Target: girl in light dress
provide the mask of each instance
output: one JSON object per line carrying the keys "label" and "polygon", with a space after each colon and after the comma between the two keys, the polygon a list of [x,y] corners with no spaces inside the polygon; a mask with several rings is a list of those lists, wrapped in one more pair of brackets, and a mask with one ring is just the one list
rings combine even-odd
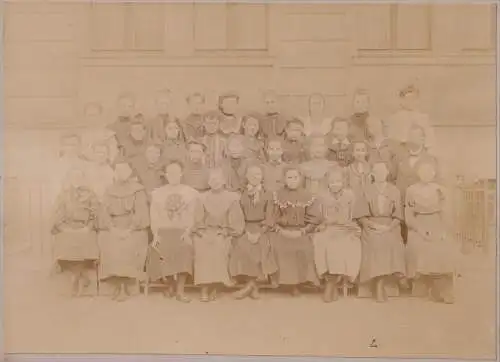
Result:
{"label": "girl in light dress", "polygon": [[327,173],[330,168],[337,165],[337,163],[326,159],[327,152],[327,148],[323,137],[315,137],[309,141],[309,160],[301,164],[300,167],[305,179],[305,188],[314,195],[323,194],[327,189]]}
{"label": "girl in light dress", "polygon": [[407,260],[407,273],[409,278],[422,280],[428,288],[430,297],[435,301],[450,304],[454,302],[453,287],[454,276],[456,269],[458,250],[456,245],[446,229],[446,223],[443,216],[445,197],[445,189],[435,182],[437,163],[428,160],[418,165],[417,172],[420,181],[407,188],[405,200],[406,204],[405,213],[408,227]]}
{"label": "girl in light dress", "polygon": [[237,193],[226,190],[225,185],[225,175],[223,169],[212,169],[210,173],[209,180],[210,190],[203,194],[195,215],[195,221],[192,231],[192,236],[195,256],[194,265],[194,283],[201,286],[201,302],[215,301],[218,287],[222,285],[232,285],[228,265],[230,252],[233,239],[241,236],[245,228],[245,219],[240,204],[240,197]]}
{"label": "girl in light dress", "polygon": [[352,284],[356,279],[360,270],[361,258],[361,243],[360,238],[361,230],[358,219],[368,216],[368,208],[365,201],[361,199],[350,189],[346,187],[344,171],[341,167],[333,167],[328,174],[328,191],[321,195],[321,208],[322,222],[314,236],[315,264],[318,275],[325,279],[326,284],[323,298],[325,302],[331,302],[338,299],[338,289],[341,284]]}
{"label": "girl in light dress", "polygon": [[97,243],[97,220],[99,209],[99,201],[96,195],[89,186],[82,169],[71,169],[67,176],[67,185],[62,190],[56,200],[52,223],[51,231],[54,236],[54,258],[62,270],[69,270],[72,275],[72,296],[80,296],[84,288],[89,285],[90,280],[86,273],[88,269],[95,267],[95,263],[99,258],[99,251]]}
{"label": "girl in light dress", "polygon": [[181,302],[187,303],[191,300],[183,293],[187,277],[193,275],[193,249],[191,235],[199,194],[196,190],[189,186],[181,184],[183,167],[178,161],[173,161],[164,168],[168,184],[153,191],[150,213],[151,219],[151,227],[154,237],[147,268],[149,278],[154,281],[161,279],[165,281],[169,287],[168,296],[174,295],[174,277],[176,277],[175,288],[176,299]]}
{"label": "girl in light dress", "polygon": [[304,132],[307,137],[313,137],[311,136],[321,137],[325,136],[331,131],[332,121],[333,117],[326,115],[325,108],[325,99],[323,95],[318,93],[315,93],[310,95],[308,104],[309,112],[308,116],[301,119],[304,125]]}

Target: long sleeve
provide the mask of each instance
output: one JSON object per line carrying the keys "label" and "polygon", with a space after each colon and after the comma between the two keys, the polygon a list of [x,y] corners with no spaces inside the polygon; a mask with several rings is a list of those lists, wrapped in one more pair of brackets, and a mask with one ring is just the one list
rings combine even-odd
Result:
{"label": "long sleeve", "polygon": [[142,190],[135,193],[134,212],[132,222],[132,228],[134,229],[141,230],[147,228],[150,224],[150,214],[148,206],[146,191]]}
{"label": "long sleeve", "polygon": [[108,208],[109,202],[110,204],[109,196],[105,195],[103,201],[100,205],[98,213],[98,217],[97,221],[98,229],[103,230],[107,230],[114,226],[113,225],[113,224],[111,216],[109,213]]}
{"label": "long sleeve", "polygon": [[196,201],[194,215],[194,221],[192,230],[195,231],[204,228],[205,211],[204,208],[202,200],[198,199]]}
{"label": "long sleeve", "polygon": [[395,218],[403,221],[404,220],[403,209],[402,201],[400,192],[395,186],[393,189],[392,197],[394,205],[393,213],[392,214],[393,218]]}
{"label": "long sleeve", "polygon": [[155,233],[157,232],[160,226],[161,220],[161,213],[160,211],[161,205],[158,199],[158,195],[153,192],[152,197],[152,199],[150,209],[150,222],[151,230]]}
{"label": "long sleeve", "polygon": [[414,210],[414,207],[415,203],[413,197],[413,190],[414,189],[410,188],[406,191],[405,202],[405,220],[408,227],[412,229],[416,229],[417,228]]}
{"label": "long sleeve", "polygon": [[273,199],[273,195],[271,193],[266,208],[266,214],[264,223],[267,227],[271,229],[275,227],[277,221],[279,209]]}
{"label": "long sleeve", "polygon": [[61,193],[56,199],[56,200],[53,208],[51,226],[52,224],[51,230],[53,234],[57,233],[61,231],[60,229],[63,224],[64,224],[65,214],[65,205],[64,201],[65,197],[64,193]]}
{"label": "long sleeve", "polygon": [[101,208],[100,203],[98,197],[94,193],[91,197],[90,204],[91,214],[90,212],[89,228],[97,230],[98,228],[98,221],[100,206]]}
{"label": "long sleeve", "polygon": [[315,200],[312,204],[311,206],[306,207],[305,214],[306,212],[306,218],[305,219],[306,223],[305,232],[307,233],[313,231],[315,227],[321,223],[323,219],[321,203],[319,200]]}
{"label": "long sleeve", "polygon": [[239,201],[234,201],[229,208],[228,213],[228,224],[230,231],[233,236],[237,236],[242,234],[245,228],[245,221],[243,212],[240,205]]}
{"label": "long sleeve", "polygon": [[364,193],[358,193],[360,194],[355,194],[353,195],[352,208],[352,213],[351,217],[356,220],[361,218],[370,216],[369,207],[366,199]]}

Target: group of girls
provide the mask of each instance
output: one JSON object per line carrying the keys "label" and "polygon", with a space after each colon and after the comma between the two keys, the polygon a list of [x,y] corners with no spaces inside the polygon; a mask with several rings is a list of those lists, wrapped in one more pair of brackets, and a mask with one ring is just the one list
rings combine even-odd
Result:
{"label": "group of girls", "polygon": [[88,270],[98,265],[100,279],[114,285],[113,299],[125,300],[136,281],[162,283],[166,294],[182,302],[191,302],[185,292],[185,284],[191,281],[201,289],[201,301],[208,302],[215,299],[222,286],[241,286],[234,294],[235,299],[258,298],[261,282],[286,288],[296,296],[304,285],[322,286],[324,302],[338,300],[340,288],[346,286],[371,293],[378,302],[387,301],[387,286],[406,287],[415,280],[426,287],[429,297],[438,302],[453,303],[454,244],[446,232],[443,220],[445,191],[439,183],[437,159],[432,152],[432,131],[424,115],[411,106],[418,97],[418,90],[409,86],[400,92],[402,109],[384,121],[369,114],[369,94],[360,90],[354,96],[354,114],[348,118],[326,117],[321,95],[310,96],[308,117],[290,117],[279,112],[277,95],[270,92],[264,96],[265,112],[240,115],[238,94],[230,93],[220,96],[217,111],[205,111],[205,98],[197,92],[186,98],[192,112],[181,121],[169,113],[169,93],[163,92],[157,98],[158,115],[150,120],[134,112],[134,97],[124,96],[119,99],[120,117],[107,128],[112,136],[92,143],[90,152],[82,152],[79,136],[69,136],[64,139],[66,159],[72,160],[68,180],[57,200],[53,226],[55,258],[61,268],[72,271],[74,295],[79,295],[89,285]]}

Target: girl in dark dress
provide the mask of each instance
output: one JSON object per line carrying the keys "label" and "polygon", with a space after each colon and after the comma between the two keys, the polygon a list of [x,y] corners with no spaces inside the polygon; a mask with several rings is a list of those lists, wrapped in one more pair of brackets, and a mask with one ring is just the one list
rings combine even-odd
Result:
{"label": "girl in dark dress", "polygon": [[123,140],[121,144],[121,155],[130,165],[134,165],[135,162],[137,162],[137,158],[142,158],[149,144],[149,141],[146,127],[144,117],[142,114],[137,114],[134,118],[130,123],[129,132],[127,136]]}
{"label": "girl in dark dress", "polygon": [[183,130],[185,135],[188,140],[199,139],[203,136],[204,131],[203,126],[203,114],[205,106],[205,97],[202,93],[196,92],[187,97],[186,101],[189,107],[190,112],[188,116],[186,117],[182,123]]}
{"label": "girl in dark dress", "polygon": [[182,183],[192,187],[198,191],[203,192],[209,190],[208,181],[208,173],[209,171],[205,164],[205,146],[201,142],[193,141],[188,141],[187,148],[188,156],[184,166],[183,179]]}
{"label": "girl in dark dress", "polygon": [[306,159],[306,153],[304,145],[305,138],[304,129],[304,123],[299,119],[295,118],[288,121],[285,131],[285,135],[284,140],[282,144],[283,150],[283,158],[284,162],[289,163],[298,164],[304,162]]}
{"label": "girl in dark dress", "polygon": [[229,136],[232,134],[239,134],[241,130],[242,120],[239,109],[240,105],[240,98],[238,94],[234,92],[228,92],[219,96],[219,110],[221,115],[220,124],[220,130],[224,135]]}
{"label": "girl in dark dress", "polygon": [[171,115],[171,90],[165,89],[158,92],[155,102],[157,112],[157,116],[148,122],[147,128],[148,132],[148,137],[152,142],[156,144],[160,144],[164,142],[167,138],[166,131],[166,125],[171,121],[178,122],[177,118]]}
{"label": "girl in dark dress", "polygon": [[168,164],[172,161],[179,161],[184,162],[185,160],[187,151],[186,150],[185,137],[181,126],[179,121],[175,119],[168,119],[165,124],[164,131],[165,139],[162,145],[162,157],[164,164]]}
{"label": "girl in dark dress", "polygon": [[330,133],[326,137],[328,150],[329,150],[327,158],[331,161],[337,162],[340,166],[345,167],[351,163],[353,158],[352,154],[353,152],[353,148],[351,143],[348,138],[349,132],[349,120],[342,118],[335,118],[332,122],[332,128]]}
{"label": "girl in dark dress", "polygon": [[119,96],[117,101],[118,111],[119,112],[117,120],[107,127],[114,132],[117,143],[120,150],[128,138],[130,133],[130,128],[135,112],[135,108],[136,100],[134,95],[130,93],[124,93]]}
{"label": "girl in dark dress", "polygon": [[290,166],[284,173],[285,187],[273,193],[272,199],[266,213],[266,224],[272,230],[269,234],[271,246],[274,252],[275,259],[278,269],[275,279],[278,284],[290,287],[293,295],[299,295],[299,285],[306,283],[320,284],[315,269],[313,244],[310,236],[320,222],[320,205],[313,196],[302,188],[303,178],[300,170],[296,167]]}
{"label": "girl in dark dress", "polygon": [[241,196],[240,203],[246,222],[245,231],[241,237],[235,239],[231,252],[229,266],[231,276],[238,277],[246,279],[246,284],[242,289],[235,293],[236,299],[242,299],[249,296],[255,299],[259,299],[259,290],[256,282],[258,278],[262,278],[275,271],[275,266],[270,269],[266,260],[269,260],[270,249],[266,233],[267,228],[265,224],[266,210],[270,201],[269,193],[265,191],[262,184],[263,176],[261,168],[257,165],[253,165],[248,168],[246,175],[247,185]]}
{"label": "girl in dark dress", "polygon": [[286,118],[280,111],[278,101],[278,97],[276,93],[271,91],[269,91],[264,94],[264,102],[265,110],[261,120],[260,128],[266,141],[275,138],[282,138],[285,130],[286,124]]}
{"label": "girl in dark dress", "polygon": [[143,157],[137,157],[133,165],[133,168],[138,177],[140,182],[144,186],[149,202],[151,199],[151,195],[154,190],[164,184],[164,163],[161,158],[161,152],[159,146],[155,145],[149,145]]}
{"label": "girl in dark dress", "polygon": [[260,116],[256,114],[250,114],[243,117],[242,125],[243,139],[243,143],[245,150],[245,157],[249,159],[255,159],[264,162],[265,158],[264,147],[264,143],[261,136],[259,120]]}

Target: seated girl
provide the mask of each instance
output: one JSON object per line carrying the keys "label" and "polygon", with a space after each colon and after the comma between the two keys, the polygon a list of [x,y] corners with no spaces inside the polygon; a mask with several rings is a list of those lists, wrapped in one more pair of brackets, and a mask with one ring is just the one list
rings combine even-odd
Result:
{"label": "seated girl", "polygon": [[172,296],[174,277],[177,277],[175,296],[179,302],[191,302],[184,294],[184,287],[187,277],[193,274],[193,257],[192,242],[190,233],[194,222],[194,215],[198,200],[198,192],[190,186],[181,184],[182,172],[182,166],[178,161],[174,161],[165,167],[165,173],[168,184],[153,191],[150,213],[151,217],[151,227],[154,239],[147,267],[148,277],[153,281],[161,279],[168,283],[171,292],[166,295]]}
{"label": "seated girl", "polygon": [[124,301],[130,293],[129,287],[138,280],[142,279],[146,256],[148,241],[148,228],[150,223],[149,210],[146,193],[143,186],[136,182],[132,177],[132,171],[129,165],[120,159],[115,166],[115,182],[105,193],[99,220],[99,244],[101,251],[100,278],[113,284],[115,288],[113,299]]}
{"label": "seated girl", "polygon": [[320,207],[313,195],[302,188],[303,178],[299,168],[290,166],[284,173],[284,188],[273,193],[273,198],[266,212],[266,224],[273,231],[269,233],[271,246],[274,252],[275,261],[278,269],[274,279],[278,284],[288,286],[291,290],[293,296],[300,295],[299,286],[305,283],[319,284],[314,263],[314,251],[311,238],[311,234],[320,222]]}
{"label": "seated girl", "polygon": [[193,237],[195,258],[194,265],[194,283],[201,286],[201,301],[206,302],[215,300],[218,285],[231,285],[232,283],[228,268],[229,254],[233,238],[241,236],[245,227],[244,216],[240,204],[238,194],[225,189],[225,176],[222,169],[213,169],[210,173],[209,180],[210,190],[203,195],[195,216],[195,224],[193,228]]}
{"label": "seated girl", "polygon": [[84,288],[89,285],[90,281],[85,270],[95,266],[95,262],[99,257],[99,252],[96,233],[99,204],[97,197],[87,184],[83,170],[73,169],[67,174],[67,184],[60,193],[56,201],[51,231],[54,236],[54,253],[55,259],[63,271],[68,269],[72,274],[72,296],[80,296]]}
{"label": "seated girl", "polygon": [[401,222],[403,218],[403,211],[400,193],[396,186],[388,182],[389,168],[385,162],[379,161],[373,165],[372,172],[374,179],[374,183],[367,186],[365,193],[369,214],[361,219],[362,229],[362,258],[360,274],[360,282],[370,284],[373,288],[373,294],[378,303],[387,301],[386,284],[394,277],[402,281],[405,273],[405,254],[401,231]]}
{"label": "seated girl", "polygon": [[360,240],[361,230],[357,222],[359,218],[368,216],[367,204],[357,199],[353,191],[346,187],[344,171],[341,167],[335,167],[328,172],[328,191],[322,195],[322,217],[323,221],[318,231],[314,236],[315,262],[317,272],[319,276],[325,279],[326,285],[324,292],[324,302],[330,302],[338,299],[338,287],[342,284],[352,284],[358,276],[361,260],[361,244]]}
{"label": "seated girl", "polygon": [[417,171],[420,181],[409,187],[406,193],[406,206],[405,211],[408,228],[407,259],[407,269],[408,277],[414,279],[420,279],[427,285],[432,299],[437,302],[454,303],[453,283],[458,251],[449,234],[447,234],[443,214],[445,201],[443,188],[435,182],[436,170],[436,162],[424,162],[419,165]]}
{"label": "seated girl", "polygon": [[265,223],[266,210],[270,201],[269,193],[265,191],[262,184],[263,178],[262,169],[257,165],[253,165],[248,168],[246,173],[247,185],[241,196],[240,204],[246,221],[245,231],[241,237],[236,238],[230,256],[229,268],[231,276],[245,279],[246,283],[244,287],[235,294],[236,299],[242,299],[248,296],[254,299],[259,299],[259,290],[257,284],[257,279],[261,279],[276,271],[274,265],[269,266],[269,261],[272,261],[268,240],[265,234],[267,230]]}

